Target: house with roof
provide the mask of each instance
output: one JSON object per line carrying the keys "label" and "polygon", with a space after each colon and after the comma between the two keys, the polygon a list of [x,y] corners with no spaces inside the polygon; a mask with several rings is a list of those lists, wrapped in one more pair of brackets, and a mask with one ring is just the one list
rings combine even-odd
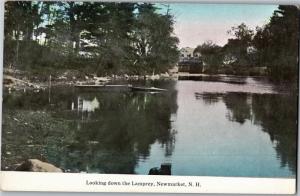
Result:
{"label": "house with roof", "polygon": [[180,57],[183,58],[190,58],[194,56],[193,54],[194,50],[194,48],[186,47],[182,48],[180,50]]}
{"label": "house with roof", "polygon": [[180,55],[179,59],[178,68],[180,72],[199,73],[201,73],[203,68],[203,63],[201,59],[201,54],[198,52],[194,52],[195,50],[195,48],[187,47],[185,47],[180,49]]}

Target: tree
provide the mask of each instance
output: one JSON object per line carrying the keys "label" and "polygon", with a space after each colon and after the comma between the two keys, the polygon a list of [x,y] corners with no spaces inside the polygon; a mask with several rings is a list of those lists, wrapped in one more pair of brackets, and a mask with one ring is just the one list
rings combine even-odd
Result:
{"label": "tree", "polygon": [[[53,1],[45,2],[26,2],[17,1],[5,3],[5,23],[5,64],[9,64],[16,59],[23,58],[20,61],[24,68],[36,69],[40,67],[57,68],[66,68],[81,69],[101,75],[129,73],[142,74],[157,72],[155,73],[163,72],[176,63],[179,56],[177,46],[178,42],[178,38],[173,35],[173,30],[174,19],[168,12],[164,15],[157,12],[157,8],[152,4],[140,3],[91,2],[57,2]],[[24,42],[28,40],[35,43],[30,44]]]}
{"label": "tree", "polygon": [[230,34],[235,37],[227,40],[229,41],[227,43],[224,47],[224,51],[226,56],[226,58],[233,60],[232,63],[236,68],[241,67],[250,66],[254,63],[253,62],[251,58],[250,50],[252,46],[252,40],[254,35],[254,31],[252,30],[243,23],[235,27],[233,27],[227,32]]}
{"label": "tree", "polygon": [[23,41],[33,41],[33,34],[37,27],[42,21],[38,12],[38,7],[39,3],[23,1],[16,1],[14,2],[5,2],[5,12],[4,16],[5,20],[5,28],[4,32],[5,40],[5,47],[8,52],[9,53],[5,53],[4,58],[5,58],[4,62],[10,61],[10,62],[16,66],[19,64],[19,60],[20,42]]}
{"label": "tree", "polygon": [[134,56],[133,53],[132,38],[133,25],[135,21],[134,15],[135,3],[106,3],[94,2],[92,3],[84,3],[85,9],[85,15],[83,15],[85,25],[81,32],[82,44],[82,50],[91,54],[96,61],[96,72],[100,72],[117,73],[126,72],[131,63],[133,63]]}
{"label": "tree", "polygon": [[258,59],[258,63],[264,66],[268,66],[269,74],[274,81],[292,80],[296,81],[298,73],[297,69],[298,65],[299,23],[299,9],[295,6],[291,6],[281,5],[273,14],[269,23],[263,27],[258,29],[253,41],[254,45],[257,50]]}
{"label": "tree", "polygon": [[136,50],[137,56],[137,60],[134,64],[138,66],[138,72],[155,73],[167,70],[172,65],[176,63],[179,57],[179,52],[177,46],[178,42],[179,42],[178,38],[173,35],[173,30],[174,20],[172,16],[167,13],[166,15],[159,14],[155,12],[157,8],[156,8],[151,4],[144,3],[138,5],[138,12],[136,26],[134,33],[135,42],[134,45]]}
{"label": "tree", "polygon": [[220,67],[223,63],[223,59],[224,57],[222,49],[222,47],[215,44],[211,41],[207,41],[200,45],[195,48],[194,53],[199,53],[201,54],[201,58],[204,64],[207,68],[206,69],[207,71],[212,73],[216,73]]}

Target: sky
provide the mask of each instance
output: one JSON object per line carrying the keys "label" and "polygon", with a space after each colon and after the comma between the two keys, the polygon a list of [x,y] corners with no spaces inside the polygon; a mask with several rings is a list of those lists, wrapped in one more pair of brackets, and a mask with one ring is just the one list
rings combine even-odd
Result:
{"label": "sky", "polygon": [[[253,5],[239,4],[241,5],[233,4],[216,4],[178,3],[174,3],[169,5],[171,14],[175,17],[174,33],[180,39],[179,47],[190,47],[194,48],[204,42],[209,40],[221,46],[227,43],[227,39],[232,36],[228,32],[233,26],[237,26],[243,22],[254,31],[256,26],[262,26],[268,23],[271,16],[278,6],[276,5]],[[166,6],[161,4],[157,6],[161,8],[160,12],[166,13]]]}

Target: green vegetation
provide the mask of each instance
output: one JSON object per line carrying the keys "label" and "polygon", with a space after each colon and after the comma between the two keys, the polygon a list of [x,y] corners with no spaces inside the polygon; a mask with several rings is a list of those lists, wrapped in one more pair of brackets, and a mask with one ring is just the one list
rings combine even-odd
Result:
{"label": "green vegetation", "polygon": [[269,24],[262,28],[257,28],[257,33],[254,38],[253,41],[254,46],[257,48],[257,59],[258,63],[262,66],[267,66],[269,69],[269,74],[276,80],[296,80],[298,73],[299,30],[299,9],[295,6],[279,6],[279,9],[275,11],[271,19]]}
{"label": "green vegetation", "polygon": [[163,14],[158,12],[158,8],[152,4],[144,3],[124,3],[102,2],[76,2],[14,1],[5,3],[5,35],[4,66],[27,71],[50,72],[67,69],[74,69],[99,75],[114,74],[134,74],[157,73],[164,72],[175,64],[178,58],[177,37],[173,36],[173,29],[174,19],[169,13]]}
{"label": "green vegetation", "polygon": [[[164,14],[156,4],[142,3],[89,2],[74,2],[14,1],[5,3],[5,17],[4,66],[25,71],[38,75],[47,75],[68,70],[76,70],[88,74],[94,74],[101,76],[112,74],[127,74],[142,75],[165,72],[178,63],[179,53],[177,46],[179,39],[173,35],[174,17],[169,14],[169,8]],[[268,23],[262,27],[257,27],[253,30],[243,23],[232,28],[227,32],[232,36],[223,47],[217,45],[210,41],[204,43],[196,48],[194,52],[201,54],[201,60],[204,64],[204,72],[211,74],[222,73],[240,75],[261,75],[268,76],[273,80],[278,82],[287,81],[297,81],[298,68],[299,10],[296,6],[281,5],[274,12]]]}
{"label": "green vegetation", "polygon": [[[70,88],[52,88],[51,99],[50,103],[48,92],[44,91],[37,92],[27,91],[23,93],[5,93],[4,100],[5,104],[3,117],[2,164],[2,170],[14,170],[17,164],[33,157],[56,165],[71,172],[78,172],[82,171],[98,173],[133,174],[138,160],[149,156],[152,144],[156,142],[164,146],[166,156],[171,156],[174,149],[175,132],[171,127],[171,115],[177,112],[177,91],[173,90],[176,82],[170,81],[161,85],[170,89],[170,93],[158,94],[123,92],[118,93],[106,91],[76,91]],[[91,106],[94,99],[99,105],[92,111],[84,110],[83,102]],[[74,106],[73,110],[70,109],[72,104]]]}
{"label": "green vegetation", "polygon": [[223,58],[223,56],[222,47],[219,46],[210,41],[208,41],[198,46],[197,47],[194,51],[194,53],[200,53],[202,57],[202,60],[208,67],[206,71],[206,72],[210,73],[214,73],[217,71],[218,71],[220,65],[222,64],[224,56]]}
{"label": "green vegetation", "polygon": [[274,12],[269,23],[262,27],[257,27],[255,31],[251,29],[244,23],[232,28],[227,32],[232,36],[223,47],[217,45],[211,42],[207,42],[197,47],[194,52],[201,52],[202,59],[206,66],[206,73],[223,73],[241,75],[267,75],[274,81],[278,82],[287,81],[297,81],[298,69],[298,51],[299,29],[299,9],[295,6],[280,5]]}

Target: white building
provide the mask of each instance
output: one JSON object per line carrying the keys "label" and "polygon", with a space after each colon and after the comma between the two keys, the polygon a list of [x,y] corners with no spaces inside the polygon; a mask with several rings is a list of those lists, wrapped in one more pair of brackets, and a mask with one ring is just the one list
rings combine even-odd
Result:
{"label": "white building", "polygon": [[183,48],[181,48],[180,51],[180,58],[189,58],[194,57],[193,51],[194,53],[194,48],[186,47]]}
{"label": "white building", "polygon": [[201,55],[200,52],[195,52],[195,48],[185,47],[183,48],[181,48],[180,51],[180,61],[187,61],[199,59],[197,58],[202,56]]}

